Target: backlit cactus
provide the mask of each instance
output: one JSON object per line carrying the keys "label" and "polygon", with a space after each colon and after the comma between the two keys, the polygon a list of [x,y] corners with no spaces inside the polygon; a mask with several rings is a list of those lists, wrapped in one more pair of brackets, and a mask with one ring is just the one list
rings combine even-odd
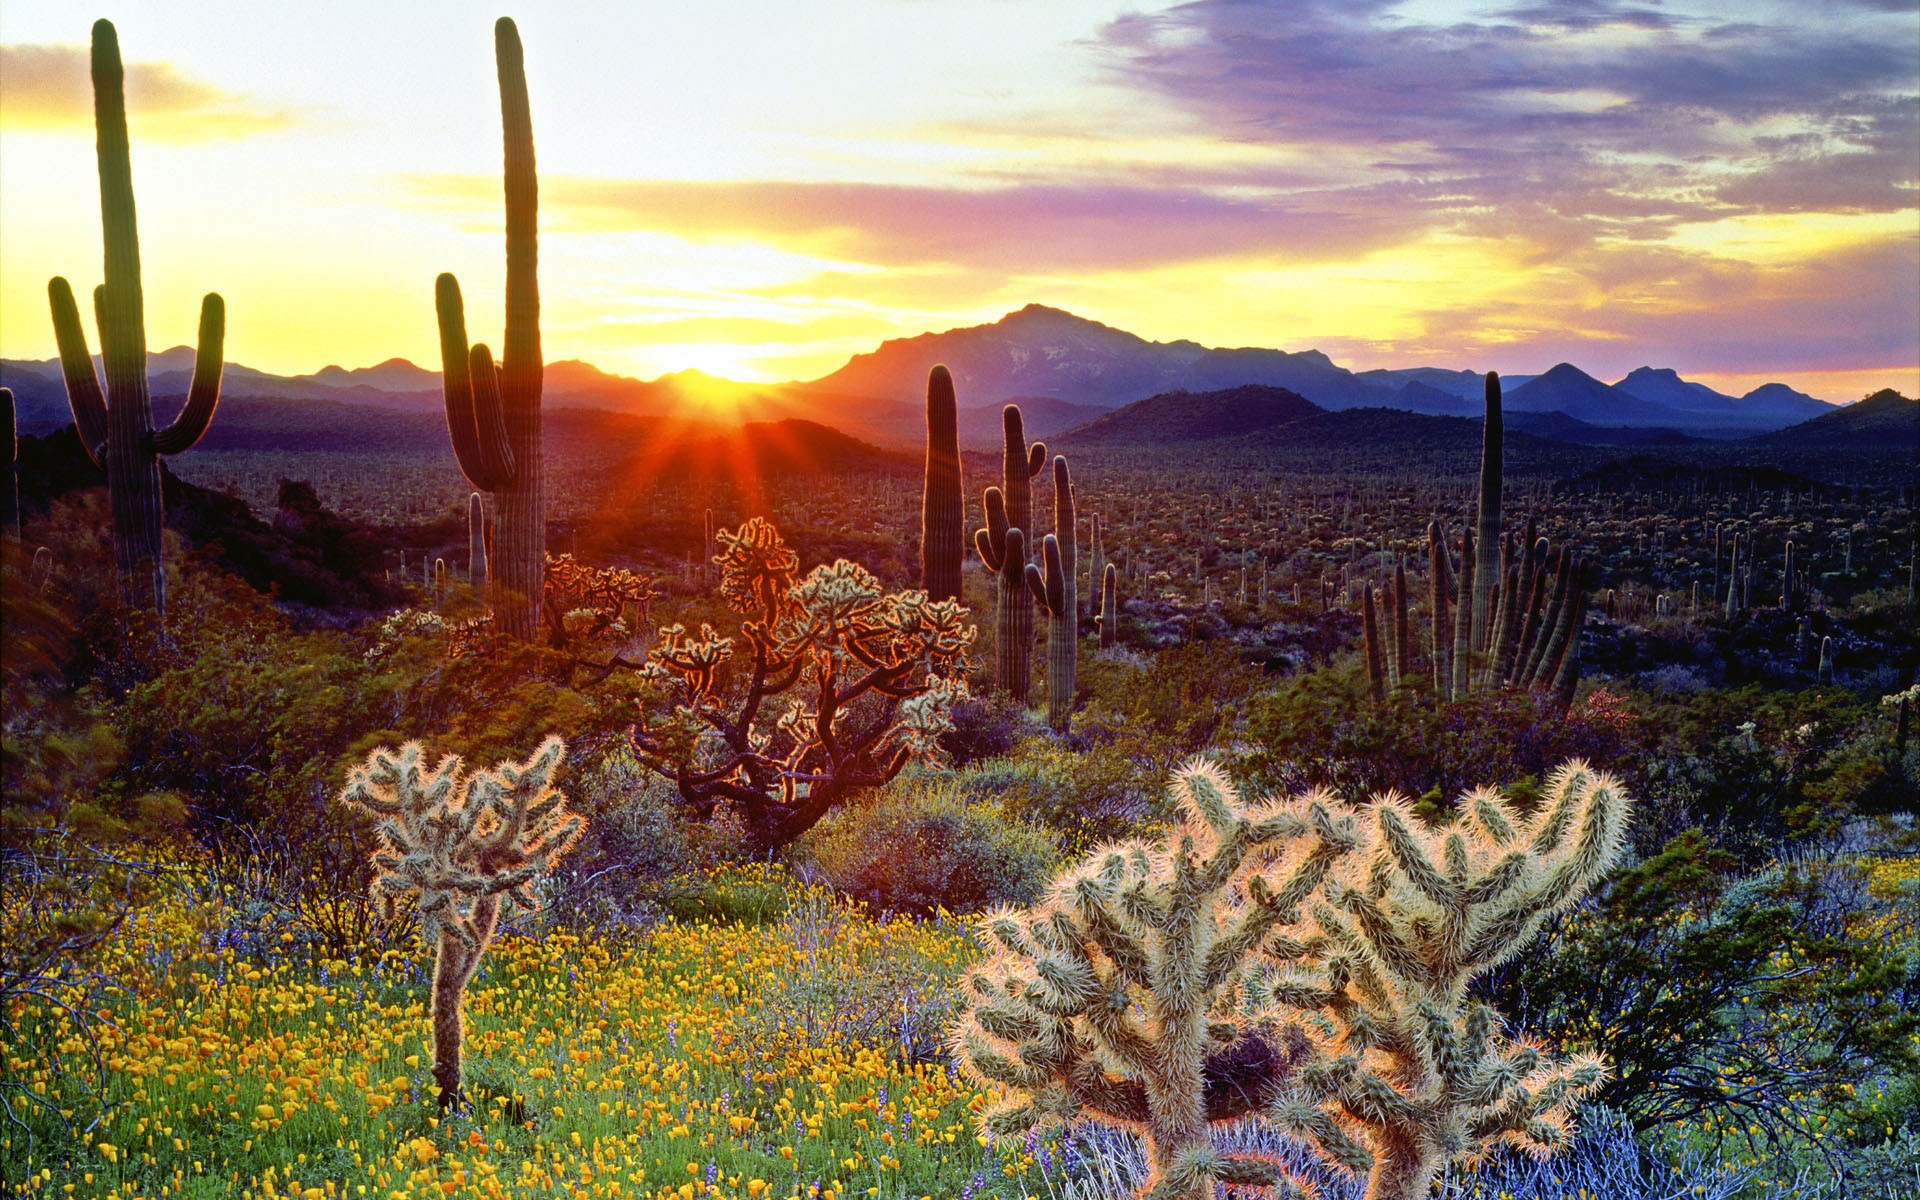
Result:
{"label": "backlit cactus", "polygon": [[1075,513],[1068,461],[1063,455],[1053,459],[1055,510],[1055,532],[1043,538],[1041,564],[1028,563],[1025,568],[1025,580],[1038,606],[1049,615],[1048,650],[1048,699],[1049,725],[1058,732],[1068,729],[1075,683],[1078,641],[1077,630],[1078,592]]}
{"label": "backlit cactus", "polygon": [[1130,841],[1098,850],[1057,878],[1046,899],[1028,910],[996,909],[980,922],[991,956],[967,972],[962,983],[964,1010],[953,1032],[953,1055],[967,1076],[1005,1092],[979,1116],[983,1131],[1012,1136],[1051,1122],[1087,1119],[1140,1133],[1152,1174],[1136,1194],[1170,1200],[1213,1200],[1216,1183],[1269,1184],[1281,1179],[1277,1166],[1262,1159],[1221,1155],[1210,1143],[1210,1127],[1257,1113],[1288,1091],[1293,1063],[1307,1050],[1304,1034],[1276,1026],[1250,995],[1265,942],[1322,885],[1334,863],[1356,843],[1351,819],[1334,820],[1322,796],[1244,805],[1230,782],[1212,765],[1198,759],[1178,771],[1172,788],[1180,824],[1164,841]]}
{"label": "backlit cactus", "polygon": [[491,769],[468,771],[459,756],[447,755],[429,769],[424,745],[412,741],[395,750],[377,748],[350,775],[338,802],[375,818],[379,843],[372,855],[375,874],[371,890],[384,915],[391,917],[411,901],[418,916],[423,944],[436,955],[431,1004],[435,1056],[433,1071],[442,1107],[459,1102],[462,1086],[463,996],[506,911],[539,909],[534,887],[583,835],[586,819],[568,809],[566,797],[552,786],[567,749],[559,737],[548,737],[524,763],[501,761]]}
{"label": "backlit cactus", "polygon": [[93,292],[106,379],[104,391],[91,359],[71,285],[65,277],[53,277],[48,286],[53,323],[70,405],[82,446],[107,475],[117,570],[128,598],[164,612],[165,592],[161,560],[162,498],[158,456],[183,453],[206,432],[217,406],[223,365],[224,301],[212,292],[202,300],[195,366],[185,407],[167,428],[154,430],[148,378],[143,292],[124,97],[124,74],[115,29],[104,19],[93,25],[91,56],[105,263],[103,284]]}
{"label": "backlit cactus", "polygon": [[930,370],[926,400],[927,441],[923,483],[921,539],[921,587],[932,600],[960,600],[965,544],[963,488],[958,441],[956,396],[949,368],[938,364]]}
{"label": "backlit cactus", "polygon": [[1102,575],[1100,610],[1098,617],[1099,645],[1102,650],[1113,648],[1117,643],[1118,616],[1117,611],[1118,572],[1116,564],[1110,562],[1105,565]]}
{"label": "backlit cactus", "polygon": [[1540,803],[1525,815],[1488,787],[1462,797],[1459,821],[1429,829],[1396,794],[1376,798],[1368,814],[1365,845],[1342,861],[1301,928],[1268,940],[1275,971],[1250,990],[1255,1002],[1283,1009],[1281,1019],[1309,1039],[1288,1096],[1268,1110],[1272,1120],[1345,1168],[1368,1171],[1367,1200],[1422,1200],[1447,1161],[1506,1145],[1544,1157],[1567,1143],[1572,1105],[1604,1081],[1606,1065],[1589,1055],[1558,1061],[1539,1043],[1507,1032],[1497,1011],[1467,995],[1469,982],[1525,947],[1548,917],[1573,905],[1595,884],[1617,855],[1631,803],[1616,781],[1575,760],[1556,770]]}
{"label": "backlit cactus", "polygon": [[986,528],[975,530],[975,545],[984,565],[998,576],[997,603],[996,687],[1024,704],[1030,694],[1034,607],[1025,582],[1026,548],[1031,538],[1031,479],[1038,474],[1046,460],[1044,443],[1027,444],[1019,406],[1010,404],[1003,409],[1003,480],[1000,486],[985,490]]}
{"label": "backlit cactus", "polygon": [[541,422],[542,364],[537,273],[537,180],[522,48],[514,22],[503,16],[495,25],[495,40],[505,144],[506,272],[506,338],[498,368],[485,344],[468,344],[460,285],[452,273],[441,273],[435,285],[443,370],[443,388],[450,439],[461,470],[473,487],[494,496],[490,591],[498,628],[515,639],[532,640],[538,627],[537,610],[545,558],[544,455]]}

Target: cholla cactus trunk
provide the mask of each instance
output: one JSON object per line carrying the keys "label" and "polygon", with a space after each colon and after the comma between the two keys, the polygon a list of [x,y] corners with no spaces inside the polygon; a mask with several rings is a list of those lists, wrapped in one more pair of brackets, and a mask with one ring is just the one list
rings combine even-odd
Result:
{"label": "cholla cactus trunk", "polygon": [[1485,383],[1485,409],[1476,526],[1477,555],[1471,584],[1472,604],[1471,639],[1473,662],[1467,677],[1470,681],[1484,675],[1494,616],[1494,594],[1501,582],[1501,527],[1503,428],[1501,387],[1497,373],[1489,372]]}
{"label": "cholla cactus trunk", "polygon": [[429,769],[423,745],[412,741],[395,750],[376,748],[351,774],[337,801],[378,821],[372,896],[388,917],[410,902],[419,919],[422,942],[437,955],[430,1009],[435,1045],[434,1074],[442,1107],[458,1102],[462,1091],[463,995],[494,935],[504,904],[532,912],[540,907],[532,887],[577,843],[586,825],[551,783],[566,754],[562,740],[549,736],[524,763],[499,762],[490,770],[467,771],[459,757],[447,755]]}
{"label": "cholla cactus trunk", "polygon": [[1458,594],[1459,602],[1456,609],[1449,698],[1456,700],[1464,699],[1470,690],[1473,657],[1472,644],[1473,598],[1478,595],[1476,582],[1478,569],[1473,529],[1463,526],[1459,561]]}
{"label": "cholla cactus trunk", "polygon": [[1450,558],[1439,523],[1431,520],[1427,528],[1428,540],[1431,664],[1436,698],[1445,699],[1450,695],[1451,679],[1450,641],[1452,634],[1449,607],[1449,577],[1451,573]]}
{"label": "cholla cactus trunk", "polygon": [[957,404],[952,377],[946,365],[935,365],[929,375],[926,399],[927,442],[925,455],[921,535],[921,585],[932,600],[959,600],[961,595],[964,548],[964,520],[962,480],[957,428]]}
{"label": "cholla cactus trunk", "polygon": [[543,375],[537,272],[537,178],[522,46],[514,22],[503,16],[495,26],[496,55],[503,124],[506,231],[506,324],[502,358],[497,369],[486,345],[467,343],[463,301],[454,275],[442,273],[436,284],[447,416],[452,444],[463,473],[474,488],[494,493],[494,538],[490,559],[490,591],[496,627],[512,637],[530,641],[537,635],[546,550],[544,467],[541,402]]}
{"label": "cholla cactus trunk", "polygon": [[154,431],[148,379],[144,305],[124,93],[124,73],[115,29],[102,19],[93,25],[91,55],[104,249],[104,282],[93,294],[106,379],[104,394],[90,356],[70,283],[60,276],[49,281],[49,301],[68,397],[83,446],[107,476],[117,570],[128,599],[164,613],[165,593],[161,556],[163,509],[158,455],[178,454],[192,447],[205,432],[217,407],[223,359],[224,303],[218,294],[207,294],[202,303],[195,367],[185,407],[167,428]]}
{"label": "cholla cactus trunk", "polygon": [[1117,641],[1117,608],[1118,572],[1115,564],[1109,562],[1104,569],[1102,578],[1100,615],[1098,620],[1099,630],[1099,644],[1102,649],[1109,649],[1115,646]]}
{"label": "cholla cactus trunk", "polygon": [[1374,587],[1370,584],[1366,584],[1362,593],[1364,649],[1367,674],[1371,695],[1376,702],[1384,700],[1387,688],[1386,670],[1383,662],[1382,635],[1377,614]]}

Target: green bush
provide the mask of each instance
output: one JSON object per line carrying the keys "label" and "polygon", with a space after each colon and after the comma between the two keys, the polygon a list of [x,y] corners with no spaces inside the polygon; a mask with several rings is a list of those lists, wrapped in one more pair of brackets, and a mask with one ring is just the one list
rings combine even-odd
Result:
{"label": "green bush", "polygon": [[927,915],[940,908],[952,912],[973,912],[996,903],[1031,903],[1042,891],[1058,858],[1053,839],[1044,831],[989,804],[973,804],[951,780],[923,776],[895,783],[872,804],[845,811],[821,826],[804,846],[815,864],[836,888],[878,909]]}

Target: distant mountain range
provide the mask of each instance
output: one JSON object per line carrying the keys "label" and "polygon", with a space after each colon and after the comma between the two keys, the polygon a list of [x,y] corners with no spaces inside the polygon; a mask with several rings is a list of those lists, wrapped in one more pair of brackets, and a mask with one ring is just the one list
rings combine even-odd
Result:
{"label": "distant mountain range", "polygon": [[[1020,402],[1030,436],[1048,438],[1081,427],[1084,440],[1150,435],[1156,417],[1135,415],[1136,431],[1124,435],[1102,415],[1151,398],[1170,411],[1182,404],[1167,397],[1216,395],[1250,387],[1281,390],[1319,410],[1394,409],[1431,416],[1479,417],[1485,377],[1477,372],[1426,367],[1353,373],[1317,351],[1208,348],[1192,341],[1156,342],[1051,307],[1029,305],[993,323],[891,340],[817,380],[768,385],[743,384],[687,371],[646,381],[615,375],[572,359],[545,366],[545,404],[551,409],[579,408],[707,423],[812,421],[879,445],[917,446],[924,434],[923,392],[929,367],[944,361],[953,372],[960,400],[962,445],[984,449],[998,444],[1002,403]],[[1765,434],[1835,412],[1832,406],[1776,383],[1733,398],[1665,369],[1644,367],[1609,385],[1564,362],[1537,376],[1508,376],[1503,380],[1506,412],[1515,431],[1590,445],[1648,444],[1698,438],[1730,439]],[[307,376],[280,377],[232,363],[224,370],[222,416],[214,422],[209,448],[266,435],[297,441],[345,425],[372,439],[399,435],[396,429],[359,411],[423,417],[440,413],[439,375],[401,358],[360,369],[330,366]],[[70,421],[58,361],[0,360],[0,384],[13,388],[22,432],[45,432]],[[185,394],[194,354],[178,347],[150,355],[157,414],[164,421]],[[1221,416],[1222,422],[1258,425],[1271,415],[1271,397],[1245,400],[1259,411]]]}

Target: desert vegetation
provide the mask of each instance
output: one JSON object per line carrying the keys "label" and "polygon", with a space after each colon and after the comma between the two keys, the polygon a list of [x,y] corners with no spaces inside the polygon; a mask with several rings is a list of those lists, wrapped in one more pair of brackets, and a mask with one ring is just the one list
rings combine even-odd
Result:
{"label": "desert vegetation", "polygon": [[1358,417],[1327,443],[1120,446],[1074,433],[1038,444],[1009,403],[997,456],[959,450],[952,374],[928,363],[926,464],[793,426],[708,443],[542,406],[530,124],[517,30],[496,27],[507,163],[507,335],[501,364],[469,341],[458,283],[437,282],[448,442],[305,459],[247,447],[161,464],[208,431],[218,393],[222,305],[210,296],[185,415],[151,430],[116,40],[104,21],[94,40],[109,259],[102,394],[64,280],[52,289],[76,425],[18,443],[0,546],[5,706],[0,762],[0,1190],[47,1196],[484,1196],[1129,1198],[1901,1197],[1920,1189],[1920,742],[1913,476],[1876,453],[1799,463],[1788,448],[1569,449],[1505,434],[1497,377],[1470,440],[1427,462],[1381,452]]}

